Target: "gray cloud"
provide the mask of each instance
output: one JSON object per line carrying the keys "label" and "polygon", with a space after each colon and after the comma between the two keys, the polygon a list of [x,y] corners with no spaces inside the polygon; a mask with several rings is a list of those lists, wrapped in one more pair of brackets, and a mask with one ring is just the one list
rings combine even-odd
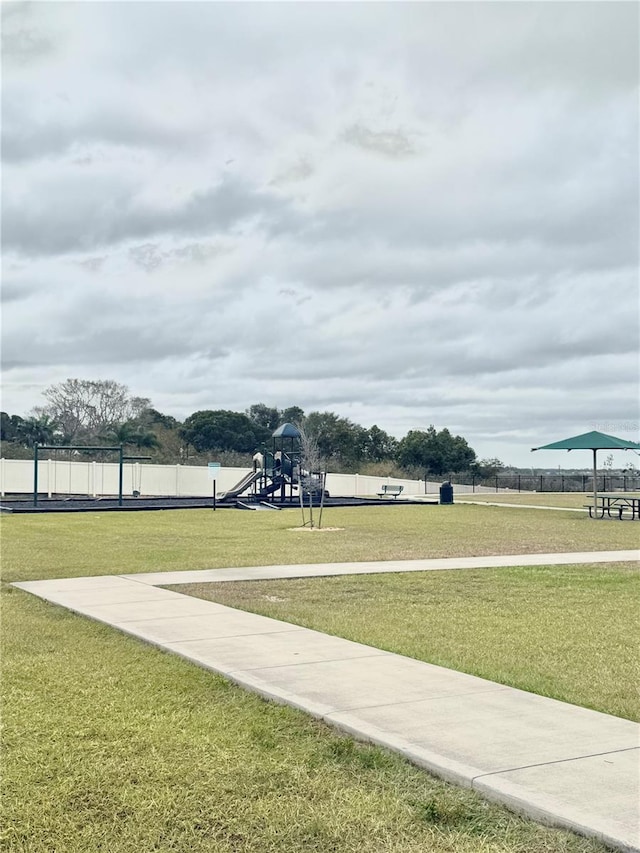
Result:
{"label": "gray cloud", "polygon": [[7,249],[31,256],[72,252],[96,251],[129,240],[173,234],[180,235],[223,234],[248,222],[263,224],[272,229],[281,228],[290,217],[289,205],[274,194],[245,186],[231,177],[211,188],[193,193],[183,204],[164,210],[142,204],[129,189],[109,183],[79,180],[49,187],[47,196],[34,212],[10,199],[3,200],[4,244]]}
{"label": "gray cloud", "polygon": [[3,365],[7,390],[3,407],[22,412],[39,402],[43,388],[70,375],[117,379],[177,418],[203,407],[243,409],[253,402],[334,410],[366,425],[375,423],[397,435],[433,424],[464,434],[480,454],[530,464],[529,448],[540,440],[587,430],[593,421],[637,419],[638,273],[638,7],[633,3],[486,3],[440,4],[252,4],[191,4],[103,4],[10,4],[3,11],[9,48],[3,60]]}
{"label": "gray cloud", "polygon": [[157,245],[153,244],[143,244],[135,247],[129,250],[129,255],[135,264],[150,272],[156,269],[162,265],[164,256],[158,249]]}
{"label": "gray cloud", "polygon": [[400,158],[410,156],[416,152],[408,133],[398,129],[374,130],[357,123],[345,129],[342,136],[345,141],[351,144],[376,153],[393,158]]}
{"label": "gray cloud", "polygon": [[94,256],[82,260],[78,262],[84,269],[94,273],[99,273],[102,269],[107,259],[106,256]]}
{"label": "gray cloud", "polygon": [[21,66],[47,57],[54,49],[53,41],[41,24],[34,23],[33,4],[26,2],[4,3],[1,10],[2,48],[2,54],[3,64],[14,64]]}
{"label": "gray cloud", "polygon": [[0,301],[3,303],[9,303],[28,299],[38,288],[37,284],[9,280],[5,280],[0,291]]}
{"label": "gray cloud", "polygon": [[[3,103],[2,158],[4,162],[15,163],[42,158],[57,158],[70,153],[83,152],[97,145],[115,146],[137,149],[172,149],[188,144],[188,134],[183,130],[172,128],[134,113],[127,114],[125,105],[82,116],[78,119],[71,117],[64,121],[64,98],[59,96],[58,116],[48,116],[45,120],[29,114],[26,104],[8,101]],[[74,161],[77,165],[91,165],[95,158],[85,155],[76,157]]]}

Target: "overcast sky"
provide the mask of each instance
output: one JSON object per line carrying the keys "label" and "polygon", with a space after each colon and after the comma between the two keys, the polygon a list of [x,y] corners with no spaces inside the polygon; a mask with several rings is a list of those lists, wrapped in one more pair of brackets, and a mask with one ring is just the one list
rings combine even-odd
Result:
{"label": "overcast sky", "polygon": [[69,377],[118,380],[163,412],[182,418],[201,408],[244,410],[253,403],[334,411],[368,427],[375,423],[398,437],[433,424],[464,436],[481,457],[496,456],[511,464],[589,466],[589,454],[529,453],[531,447],[595,428],[638,440],[638,4],[629,2],[377,3],[6,2],[2,4],[3,410],[24,415],[41,402],[44,388]]}

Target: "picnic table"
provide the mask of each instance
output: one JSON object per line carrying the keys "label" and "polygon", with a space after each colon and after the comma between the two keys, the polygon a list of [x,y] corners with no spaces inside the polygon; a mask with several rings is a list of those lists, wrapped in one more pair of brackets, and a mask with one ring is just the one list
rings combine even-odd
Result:
{"label": "picnic table", "polygon": [[626,510],[630,510],[630,518],[640,520],[640,496],[636,495],[609,493],[602,493],[597,496],[596,505],[586,505],[589,510],[589,514],[591,518],[604,518],[605,514],[610,518],[612,517],[612,510],[618,519],[622,520]]}

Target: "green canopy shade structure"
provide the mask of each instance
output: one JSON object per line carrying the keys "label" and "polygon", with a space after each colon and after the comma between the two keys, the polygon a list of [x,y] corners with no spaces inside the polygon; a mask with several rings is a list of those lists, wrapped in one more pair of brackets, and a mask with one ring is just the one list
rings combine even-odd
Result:
{"label": "green canopy shade structure", "polygon": [[593,477],[594,499],[594,513],[597,502],[597,450],[633,450],[640,451],[640,444],[633,441],[612,436],[596,431],[592,431],[536,448],[532,448],[532,452],[539,450],[591,450],[593,454]]}
{"label": "green canopy shade structure", "polygon": [[292,424],[287,422],[281,425],[272,433],[272,437],[276,438],[280,437],[285,438],[300,438],[300,430]]}

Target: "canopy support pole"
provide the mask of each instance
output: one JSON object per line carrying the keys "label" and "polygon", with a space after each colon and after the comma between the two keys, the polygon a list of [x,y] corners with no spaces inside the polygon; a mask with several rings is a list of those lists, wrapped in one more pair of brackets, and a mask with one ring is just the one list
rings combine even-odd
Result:
{"label": "canopy support pole", "polygon": [[593,447],[593,475],[594,503],[593,514],[594,518],[597,518],[597,466],[596,462],[597,450]]}

